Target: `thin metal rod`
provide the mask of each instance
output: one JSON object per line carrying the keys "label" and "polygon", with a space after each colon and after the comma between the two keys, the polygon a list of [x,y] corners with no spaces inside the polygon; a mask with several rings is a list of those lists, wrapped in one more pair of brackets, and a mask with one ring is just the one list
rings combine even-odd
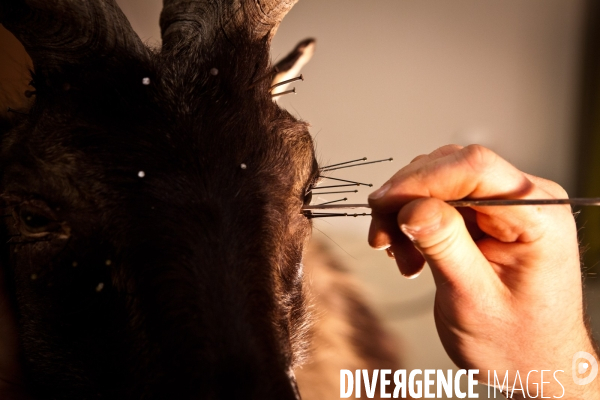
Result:
{"label": "thin metal rod", "polygon": [[277,97],[284,95],[293,93],[296,94],[296,88],[294,87],[293,89],[286,91],[274,94],[271,95],[272,98]]}
{"label": "thin metal rod", "polygon": [[360,161],[366,161],[368,157],[364,157],[362,158],[350,161],[339,163],[327,166],[322,167],[318,168],[322,170],[329,168],[347,164],[354,163]]}
{"label": "thin metal rod", "polygon": [[317,204],[317,206],[325,205],[335,203],[346,201],[349,199],[347,198],[342,198],[344,199],[333,200],[335,201],[330,201],[323,203]]}
{"label": "thin metal rod", "polygon": [[368,162],[339,167],[333,168],[322,169],[321,171],[326,172],[332,171],[340,169],[348,168],[358,166],[365,165],[382,162],[387,161],[393,161],[393,158],[388,158],[390,159],[385,159]]}
{"label": "thin metal rod", "polygon": [[334,180],[344,182],[353,183],[357,185],[372,187],[373,185],[374,184],[369,184],[357,182],[356,181],[346,180],[338,178],[335,178],[327,176],[320,176],[320,178]]}
{"label": "thin metal rod", "polygon": [[347,193],[358,193],[358,190],[350,191],[343,191],[325,192],[315,192],[313,189],[313,195],[318,194],[318,195],[327,194]]}
{"label": "thin metal rod", "polygon": [[340,205],[310,205],[303,208],[304,211],[311,210],[332,209],[346,209],[365,208],[369,208],[371,207],[367,204],[344,204]]}
{"label": "thin metal rod", "polygon": [[345,213],[310,213],[306,215],[310,218],[316,218],[335,217],[339,217],[346,216],[349,214]]}
{"label": "thin metal rod", "polygon": [[360,186],[357,184],[342,184],[338,185],[322,186],[320,186],[314,187],[312,190],[322,189],[329,188],[345,187],[349,187]]}
{"label": "thin metal rod", "polygon": [[482,200],[469,200],[447,201],[447,203],[455,207],[486,206],[505,206],[528,205],[563,205],[568,204],[572,205],[593,206],[600,206],[600,198],[573,198],[569,199],[504,199]]}
{"label": "thin metal rod", "polygon": [[297,77],[286,80],[273,85],[270,87],[269,91],[271,91],[276,88],[280,86],[300,80],[304,81],[303,75],[302,74]]}
{"label": "thin metal rod", "polygon": [[[456,207],[487,206],[507,206],[530,205],[565,205],[567,204],[581,206],[600,206],[600,198],[571,198],[569,199],[497,199],[475,200],[465,200],[445,201],[450,205]],[[369,204],[363,204],[324,205],[317,205],[304,207],[303,210],[332,209],[345,209],[370,208]]]}
{"label": "thin metal rod", "polygon": [[354,217],[367,216],[371,216],[371,214],[364,213],[360,214],[354,213],[356,214],[340,213],[311,213],[306,216],[311,219],[314,218],[318,218],[339,217]]}

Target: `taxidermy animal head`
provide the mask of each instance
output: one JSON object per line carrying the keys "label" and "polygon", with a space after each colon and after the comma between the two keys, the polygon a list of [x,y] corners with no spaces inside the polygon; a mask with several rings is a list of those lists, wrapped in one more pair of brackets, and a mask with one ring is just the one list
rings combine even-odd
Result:
{"label": "taxidermy animal head", "polygon": [[314,45],[312,39],[302,43],[276,68],[269,64],[269,42],[279,24],[296,0],[165,0],[161,17],[162,49],[150,49],[140,41],[114,0],[0,0],[0,21],[22,43],[33,61],[33,105],[26,115],[16,113],[1,133],[0,162],[0,190],[6,211],[2,223],[1,261],[14,302],[23,350],[26,381],[33,394],[45,399],[135,398],[152,399],[299,399],[292,368],[302,361],[307,316],[302,287],[302,248],[310,232],[310,221],[300,212],[319,171],[307,125],[295,119],[272,100],[271,82],[284,79],[308,59]]}

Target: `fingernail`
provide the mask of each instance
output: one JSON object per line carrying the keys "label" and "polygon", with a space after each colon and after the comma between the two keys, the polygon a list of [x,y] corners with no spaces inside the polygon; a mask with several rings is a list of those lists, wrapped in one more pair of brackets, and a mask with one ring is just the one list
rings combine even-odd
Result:
{"label": "fingernail", "polygon": [[410,275],[404,275],[403,273],[404,278],[408,279],[410,280],[415,279],[420,276],[421,272],[422,271],[419,271]]}
{"label": "fingernail", "polygon": [[390,248],[392,247],[388,247],[385,249],[389,258],[394,259],[395,259],[395,255],[392,249]]}
{"label": "fingernail", "polygon": [[415,234],[418,233],[418,227],[416,232],[414,228],[409,227],[405,224],[401,224],[400,228],[403,233],[412,241],[414,242],[416,240],[415,238]]}
{"label": "fingernail", "polygon": [[377,190],[369,195],[369,199],[375,200],[378,199],[382,198],[388,191],[391,187],[391,183],[389,181]]}

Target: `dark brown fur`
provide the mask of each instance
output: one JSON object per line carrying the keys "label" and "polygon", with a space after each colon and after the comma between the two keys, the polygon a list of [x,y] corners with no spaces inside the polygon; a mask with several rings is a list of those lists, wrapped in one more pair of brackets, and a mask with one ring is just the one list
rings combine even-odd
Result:
{"label": "dark brown fur", "polygon": [[[259,80],[273,71],[269,63],[269,34],[257,39],[254,30],[242,25],[217,30],[208,42],[177,35],[162,52],[154,52],[132,41],[89,53],[102,39],[95,38],[73,58],[66,47],[44,55],[48,45],[43,33],[27,30],[28,1],[0,0],[0,20],[26,44],[34,60],[33,88],[36,100],[28,115],[12,114],[10,124],[2,125],[0,156],[0,188],[9,218],[3,218],[1,259],[17,314],[27,386],[34,397],[49,399],[133,398],[156,399],[296,399],[295,383],[290,370],[305,360],[308,325],[303,285],[302,248],[310,232],[310,221],[299,212],[318,170],[308,126],[277,106],[269,95],[270,80]],[[338,288],[348,313],[357,310],[372,322],[372,317],[347,289]],[[41,31],[53,19],[42,13],[31,19]],[[32,229],[26,217],[33,216],[38,224],[49,223],[40,230]],[[65,15],[64,24],[74,23],[72,15]],[[364,348],[365,343],[352,342],[353,349]],[[150,85],[142,85],[143,78],[150,78]]]}

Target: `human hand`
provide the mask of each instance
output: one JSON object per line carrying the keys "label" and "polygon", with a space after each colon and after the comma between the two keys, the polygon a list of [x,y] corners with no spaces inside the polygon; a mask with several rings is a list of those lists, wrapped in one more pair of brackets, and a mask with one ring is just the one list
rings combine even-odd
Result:
{"label": "human hand", "polygon": [[[393,255],[402,274],[409,277],[419,273],[425,261],[430,265],[437,288],[434,313],[439,336],[449,356],[461,368],[480,370],[479,382],[487,383],[488,371],[496,370],[503,375],[508,370],[511,381],[517,370],[522,374],[532,370],[561,370],[565,373],[557,375],[565,390],[564,398],[600,399],[599,379],[586,386],[575,385],[570,375],[573,355],[580,350],[596,355],[584,321],[581,276],[576,226],[569,206],[495,206],[464,208],[450,207],[444,200],[499,198],[565,198],[568,194],[556,183],[523,173],[488,149],[478,146],[463,147],[450,145],[416,158],[369,197],[373,217],[368,241],[374,248],[385,249]],[[562,388],[552,379],[552,383],[544,385],[544,396],[561,396]]]}

